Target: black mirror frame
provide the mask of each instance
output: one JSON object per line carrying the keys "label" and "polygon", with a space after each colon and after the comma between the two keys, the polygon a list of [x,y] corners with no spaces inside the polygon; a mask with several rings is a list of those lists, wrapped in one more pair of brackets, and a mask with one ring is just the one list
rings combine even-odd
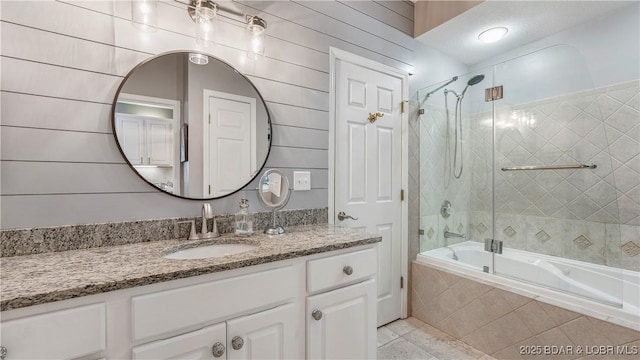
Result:
{"label": "black mirror frame", "polygon": [[[224,198],[232,195],[244,189],[260,175],[266,164],[269,157],[273,141],[273,133],[271,117],[267,104],[262,95],[255,86],[248,78],[229,63],[212,55],[197,51],[187,50],[178,50],[161,53],[153,56],[141,62],[131,69],[123,79],[118,87],[113,100],[111,108],[111,121],[113,137],[115,140],[119,151],[126,162],[133,171],[143,180],[153,188],[157,190],[161,193],[182,199],[198,201],[206,201]],[[207,198],[193,198],[171,193],[164,191],[156,186],[139,173],[135,168],[128,160],[117,136],[116,129],[115,111],[120,93],[126,82],[136,70],[153,60],[165,55],[189,53],[195,53],[193,52],[202,54],[207,56],[211,59],[218,61],[226,65],[232,70],[246,80],[249,85],[253,88],[264,105],[267,116],[268,126],[268,138],[269,144],[264,161],[254,175],[244,184],[236,190],[220,196]]]}

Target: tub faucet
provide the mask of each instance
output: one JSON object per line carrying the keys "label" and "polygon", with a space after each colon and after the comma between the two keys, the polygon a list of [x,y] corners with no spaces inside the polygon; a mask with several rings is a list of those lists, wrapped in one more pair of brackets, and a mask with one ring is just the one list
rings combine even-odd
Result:
{"label": "tub faucet", "polygon": [[444,238],[459,238],[466,239],[466,234],[460,234],[447,231],[444,231]]}

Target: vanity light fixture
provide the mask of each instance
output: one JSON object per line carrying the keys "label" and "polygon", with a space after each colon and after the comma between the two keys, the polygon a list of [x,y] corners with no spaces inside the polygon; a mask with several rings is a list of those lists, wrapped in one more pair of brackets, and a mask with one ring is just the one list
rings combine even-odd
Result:
{"label": "vanity light fixture", "polygon": [[189,53],[188,57],[190,62],[197,65],[207,65],[209,60],[207,55],[202,54],[198,53]]}
{"label": "vanity light fixture", "polygon": [[133,0],[131,6],[131,10],[132,22],[134,26],[141,30],[145,32],[155,32],[157,29],[157,0]]}
{"label": "vanity light fixture", "polygon": [[266,22],[261,17],[248,15],[246,16],[247,26],[247,56],[255,60],[259,56],[263,56],[265,49],[265,31],[267,26]]}
{"label": "vanity light fixture", "polygon": [[217,4],[209,0],[192,0],[188,8],[188,12],[193,21],[196,23],[196,43],[205,47],[211,47],[215,45],[215,28],[218,9],[217,8]]}
{"label": "vanity light fixture", "polygon": [[507,34],[508,30],[506,27],[496,27],[484,31],[479,34],[478,37],[479,40],[485,43],[491,43],[496,42],[502,39]]}

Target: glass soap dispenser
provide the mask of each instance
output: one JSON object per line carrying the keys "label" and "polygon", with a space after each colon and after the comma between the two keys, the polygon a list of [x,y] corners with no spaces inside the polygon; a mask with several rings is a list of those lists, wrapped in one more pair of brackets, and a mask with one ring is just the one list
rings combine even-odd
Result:
{"label": "glass soap dispenser", "polygon": [[235,216],[235,236],[247,236],[252,235],[253,231],[253,225],[252,216],[248,210],[249,206],[249,202],[246,198],[242,198],[240,202],[240,210]]}

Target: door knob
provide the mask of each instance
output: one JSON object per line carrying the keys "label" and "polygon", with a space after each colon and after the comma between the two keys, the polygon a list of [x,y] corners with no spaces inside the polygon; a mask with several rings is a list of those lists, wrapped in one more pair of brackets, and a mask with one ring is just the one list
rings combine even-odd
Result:
{"label": "door knob", "polygon": [[337,216],[338,220],[340,221],[344,221],[346,219],[358,220],[358,218],[355,218],[349,215],[347,215],[343,212],[339,212]]}

